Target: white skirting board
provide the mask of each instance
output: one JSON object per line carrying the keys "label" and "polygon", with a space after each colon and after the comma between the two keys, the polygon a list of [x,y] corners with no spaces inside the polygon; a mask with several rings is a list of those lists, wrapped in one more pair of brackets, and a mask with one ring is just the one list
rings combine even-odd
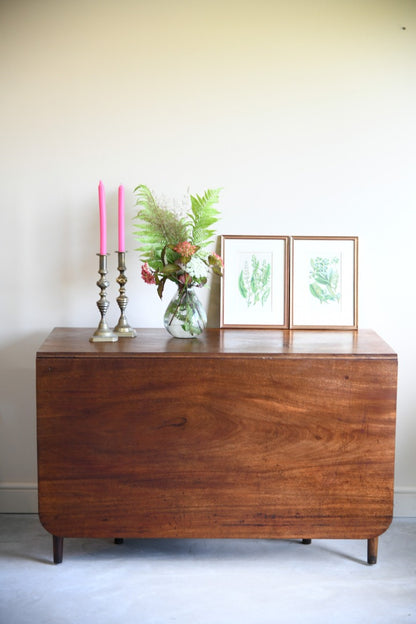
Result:
{"label": "white skirting board", "polygon": [[0,483],[0,513],[38,513],[38,508],[37,483]]}
{"label": "white skirting board", "polygon": [[396,486],[394,493],[394,517],[416,517],[416,486],[411,486],[407,487]]}
{"label": "white skirting board", "polygon": [[[4,483],[0,485],[0,513],[38,513],[37,485],[32,483]],[[394,505],[394,517],[416,517],[416,486],[402,487],[398,486],[395,490]]]}

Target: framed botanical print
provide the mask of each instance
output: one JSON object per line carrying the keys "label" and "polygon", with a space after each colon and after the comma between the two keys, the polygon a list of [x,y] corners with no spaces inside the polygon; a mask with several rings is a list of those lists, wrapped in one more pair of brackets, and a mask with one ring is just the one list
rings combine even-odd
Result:
{"label": "framed botanical print", "polygon": [[358,304],[357,300],[358,288],[358,237],[294,236],[291,240],[291,282],[290,305],[290,327],[294,329],[356,329],[358,325]]}
{"label": "framed botanical print", "polygon": [[221,253],[225,268],[221,286],[221,327],[252,328],[288,328],[289,322],[289,263],[289,236],[256,236],[222,235],[221,240]]}

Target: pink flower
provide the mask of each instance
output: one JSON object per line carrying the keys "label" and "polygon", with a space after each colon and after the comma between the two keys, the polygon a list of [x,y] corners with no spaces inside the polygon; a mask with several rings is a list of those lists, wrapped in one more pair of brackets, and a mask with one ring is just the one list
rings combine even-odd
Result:
{"label": "pink flower", "polygon": [[209,265],[214,274],[215,274],[221,277],[223,274],[223,270],[224,264],[222,259],[219,255],[214,252],[213,253],[209,255],[208,260]]}
{"label": "pink flower", "polygon": [[223,259],[217,254],[214,251],[211,255],[211,256],[213,259],[215,264],[219,265],[222,267],[224,267]]}
{"label": "pink flower", "polygon": [[190,286],[192,281],[192,277],[187,273],[185,273],[178,276],[178,281],[185,286]]}
{"label": "pink flower", "polygon": [[173,249],[175,251],[181,256],[185,258],[189,259],[194,255],[198,248],[194,245],[187,241],[183,241],[174,246]]}
{"label": "pink flower", "polygon": [[154,276],[147,262],[142,265],[141,272],[141,276],[144,281],[148,284],[156,284],[156,281]]}

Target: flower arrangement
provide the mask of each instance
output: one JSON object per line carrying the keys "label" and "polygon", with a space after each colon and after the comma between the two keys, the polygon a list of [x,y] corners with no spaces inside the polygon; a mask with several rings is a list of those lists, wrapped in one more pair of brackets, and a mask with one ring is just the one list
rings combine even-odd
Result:
{"label": "flower arrangement", "polygon": [[186,212],[164,207],[154,196],[147,186],[139,185],[134,190],[137,199],[136,205],[140,208],[135,218],[139,221],[135,227],[135,235],[141,243],[140,247],[142,264],[141,271],[142,278],[146,283],[156,285],[158,296],[162,298],[164,287],[168,280],[174,282],[181,291],[193,287],[203,287],[207,282],[208,271],[222,277],[223,261],[217,254],[207,249],[213,242],[214,231],[211,227],[218,221],[219,211],[214,207],[219,201],[220,189],[208,189],[202,197],[189,195],[189,204]]}

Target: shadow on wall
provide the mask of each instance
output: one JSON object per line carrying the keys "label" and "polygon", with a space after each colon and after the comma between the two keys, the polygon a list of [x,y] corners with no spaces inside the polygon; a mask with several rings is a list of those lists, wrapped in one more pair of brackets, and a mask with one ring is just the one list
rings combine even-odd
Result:
{"label": "shadow on wall", "polygon": [[[218,328],[220,325],[220,316],[221,294],[221,278],[214,275],[210,283],[210,288],[207,307],[207,327],[212,328]],[[220,236],[217,236],[215,251],[218,255],[221,255],[221,241]]]}
{"label": "shadow on wall", "polygon": [[35,364],[36,352],[49,332],[35,332],[18,341],[12,342],[0,349],[0,483],[10,483],[11,479],[21,482],[34,482],[36,478],[36,387]]}

